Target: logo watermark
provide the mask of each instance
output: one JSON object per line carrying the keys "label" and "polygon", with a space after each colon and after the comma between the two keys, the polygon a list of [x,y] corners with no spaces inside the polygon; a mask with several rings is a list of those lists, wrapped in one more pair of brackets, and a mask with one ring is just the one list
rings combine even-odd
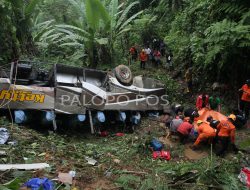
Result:
{"label": "logo watermark", "polygon": [[111,95],[106,97],[102,97],[97,95],[92,96],[88,95],[62,95],[57,99],[59,99],[59,103],[63,106],[96,106],[94,107],[102,106],[106,104],[115,104],[121,106],[127,106],[132,103],[132,104],[136,106],[140,106],[142,104],[146,104],[149,106],[164,106],[169,105],[168,96],[169,95],[156,96],[158,95],[137,95],[133,97],[130,96],[125,94],[122,94],[118,95]]}

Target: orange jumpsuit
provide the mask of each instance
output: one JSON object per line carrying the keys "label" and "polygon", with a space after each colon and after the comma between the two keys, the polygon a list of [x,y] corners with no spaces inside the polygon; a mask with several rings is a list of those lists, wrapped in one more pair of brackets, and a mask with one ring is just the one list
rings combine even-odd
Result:
{"label": "orange jumpsuit", "polygon": [[148,58],[147,54],[145,52],[141,52],[139,56],[140,60],[141,61],[142,61],[146,62]]}
{"label": "orange jumpsuit", "polygon": [[214,138],[216,135],[216,133],[214,129],[208,124],[204,122],[198,127],[198,131],[199,135],[197,139],[194,144],[194,146],[196,146],[202,141],[204,141],[208,139]]}
{"label": "orange jumpsuit", "polygon": [[218,136],[221,137],[230,137],[232,143],[234,143],[235,139],[235,130],[236,130],[234,125],[229,121],[228,120],[224,120],[222,121],[221,121],[217,127],[218,132]]}
{"label": "orange jumpsuit", "polygon": [[250,86],[249,88],[247,84],[246,84],[242,86],[241,90],[243,91],[241,99],[243,101],[250,102]]}

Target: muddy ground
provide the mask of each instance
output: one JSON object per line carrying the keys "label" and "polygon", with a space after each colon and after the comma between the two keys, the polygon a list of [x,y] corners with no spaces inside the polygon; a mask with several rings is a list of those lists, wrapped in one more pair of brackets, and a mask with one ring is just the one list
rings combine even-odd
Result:
{"label": "muddy ground", "polygon": [[[59,172],[77,171],[72,185],[64,185],[59,182],[55,182],[58,189],[91,190],[104,189],[185,189],[188,187],[191,189],[210,189],[216,187],[222,190],[227,183],[232,183],[237,187],[242,187],[237,177],[242,166],[248,165],[248,160],[249,154],[246,152],[241,152],[237,154],[230,153],[224,158],[219,158],[211,153],[211,146],[203,146],[199,151],[194,151],[189,148],[191,142],[185,145],[181,145],[177,138],[169,139],[166,128],[158,122],[144,118],[140,127],[133,134],[126,134],[120,138],[111,132],[108,137],[102,137],[90,135],[83,129],[68,130],[55,133],[46,129],[42,129],[37,125],[37,129],[21,126],[13,126],[2,119],[2,123],[1,127],[7,127],[11,134],[10,141],[17,141],[17,145],[1,145],[0,150],[5,151],[7,154],[0,157],[0,163],[33,163],[44,162],[50,164],[50,168],[39,171],[8,171],[0,172],[0,183],[5,184],[11,180],[16,179],[13,183],[22,184],[27,180],[33,177],[47,177],[51,179],[57,178]],[[168,150],[171,154],[171,161],[156,159],[152,159],[152,153],[148,147],[149,143],[155,137],[164,143],[164,150]],[[250,129],[242,129],[237,131],[237,145],[242,148],[247,149],[250,143]],[[97,161],[97,164],[93,166],[87,163],[85,156],[91,157]],[[229,173],[231,177],[230,180],[226,179]],[[206,179],[210,175],[211,181]]]}

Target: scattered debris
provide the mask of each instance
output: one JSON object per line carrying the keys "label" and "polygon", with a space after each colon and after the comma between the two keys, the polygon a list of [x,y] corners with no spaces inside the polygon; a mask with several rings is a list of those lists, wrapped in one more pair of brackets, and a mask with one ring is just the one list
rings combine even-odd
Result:
{"label": "scattered debris", "polygon": [[170,152],[169,151],[165,151],[161,150],[162,151],[154,151],[152,154],[153,159],[162,158],[160,159],[170,160],[171,159]]}
{"label": "scattered debris", "polygon": [[242,168],[240,173],[238,177],[242,183],[248,187],[250,187],[250,168],[246,167],[245,167],[243,168]]}
{"label": "scattered debris", "polygon": [[49,164],[45,163],[36,163],[34,164],[0,164],[0,171],[4,171],[13,169],[20,170],[30,170],[41,169],[50,167]]}
{"label": "scattered debris", "polygon": [[117,159],[112,160],[115,162],[113,163],[120,164],[121,160]]}
{"label": "scattered debris", "polygon": [[153,112],[148,114],[148,118],[152,120],[159,120],[159,112],[155,112],[154,114]]}
{"label": "scattered debris", "polygon": [[0,128],[0,144],[5,144],[7,141],[9,137],[9,133],[7,129],[5,128]]}
{"label": "scattered debris", "polygon": [[46,155],[46,153],[44,152],[40,154],[39,153],[38,157],[42,157]]}
{"label": "scattered debris", "polygon": [[137,171],[132,171],[124,170],[120,173],[133,174],[142,174],[147,175],[148,173],[147,172]]}
{"label": "scattered debris", "polygon": [[76,171],[69,171],[69,174],[74,178],[76,175]]}
{"label": "scattered debris", "polygon": [[163,147],[163,144],[162,143],[155,139],[153,139],[150,144],[150,145],[154,152],[155,151],[161,151]]}
{"label": "scattered debris", "polygon": [[4,151],[0,150],[0,156],[3,156],[7,155],[6,151]]}
{"label": "scattered debris", "polygon": [[33,178],[31,179],[22,186],[32,189],[30,190],[37,190],[41,189],[42,186],[43,188],[43,190],[54,190],[54,185],[52,181],[51,181],[47,178]]}
{"label": "scattered debris", "polygon": [[16,141],[10,141],[9,140],[8,145],[15,146],[19,143]]}
{"label": "scattered debris", "polygon": [[104,172],[104,176],[109,177],[107,178],[111,177],[112,173],[113,172],[109,170],[111,170],[111,167],[110,167]]}
{"label": "scattered debris", "polygon": [[[74,190],[87,189],[138,189],[142,187],[150,189],[161,189],[165,184],[174,189],[188,188],[192,186],[201,189],[205,188],[218,189],[213,181],[214,179],[227,188],[231,182],[235,182],[234,189],[236,185],[243,186],[239,179],[235,179],[235,172],[231,178],[228,178],[228,174],[223,171],[234,171],[239,165],[239,160],[241,165],[248,166],[249,153],[244,153],[237,156],[238,160],[230,158],[230,166],[226,160],[214,157],[211,165],[210,156],[200,159],[195,155],[195,160],[187,159],[186,155],[190,144],[181,145],[178,140],[174,141],[173,138],[167,138],[164,131],[159,126],[158,122],[147,119],[142,121],[141,127],[132,134],[125,134],[125,137],[118,138],[103,138],[98,137],[93,140],[93,137],[85,134],[79,138],[75,138],[70,135],[49,134],[46,136],[32,129],[26,128],[22,128],[22,135],[20,135],[20,129],[15,127],[11,130],[6,127],[11,133],[11,140],[14,139],[18,141],[18,147],[3,146],[0,150],[5,151],[8,156],[0,156],[1,162],[6,163],[49,163],[52,168],[34,172],[26,171],[6,170],[0,179],[1,183],[4,184],[13,179],[13,176],[20,178],[19,187],[30,178],[35,177],[41,178],[49,176],[49,180],[59,175],[58,171],[69,174],[73,177],[72,184],[64,184],[58,181],[53,183],[57,186],[58,190],[66,189],[78,188]],[[152,158],[152,153],[149,149],[150,143],[154,138],[159,141],[164,145],[162,150],[170,151],[171,159],[170,161],[158,158],[154,162]],[[249,138],[250,131],[240,130],[239,133],[241,138],[235,139],[237,144]],[[196,151],[190,150],[192,154],[197,153],[205,153],[209,154],[207,147],[201,147],[201,150]],[[86,156],[99,162],[90,164],[85,156]],[[195,172],[187,173],[196,169],[199,173],[198,178]],[[215,164],[222,166],[214,171]],[[246,160],[243,165],[239,157]],[[77,171],[77,178],[75,178],[75,171]],[[131,181],[137,177],[138,181]],[[18,154],[21,150],[23,154]],[[199,175],[205,172],[205,175]],[[73,135],[79,135],[78,133]]]}
{"label": "scattered debris", "polygon": [[61,171],[58,175],[58,180],[63,183],[66,184],[70,184],[71,186],[73,179],[72,175],[68,174],[70,173],[61,173]]}
{"label": "scattered debris", "polygon": [[93,165],[96,165],[97,161],[94,159],[87,156],[85,156],[85,160],[89,163],[88,164],[95,166]]}
{"label": "scattered debris", "polygon": [[126,135],[123,133],[115,133],[117,134],[115,135],[120,137]]}
{"label": "scattered debris", "polygon": [[107,137],[108,136],[108,132],[106,131],[102,131],[100,134],[101,137]]}

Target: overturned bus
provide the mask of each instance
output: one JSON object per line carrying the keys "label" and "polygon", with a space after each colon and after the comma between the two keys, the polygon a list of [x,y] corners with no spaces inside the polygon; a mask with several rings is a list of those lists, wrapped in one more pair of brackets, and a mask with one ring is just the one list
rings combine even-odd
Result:
{"label": "overturned bus", "polygon": [[9,110],[14,113],[16,123],[23,123],[30,119],[41,120],[45,122],[52,122],[55,129],[57,118],[74,118],[79,122],[84,122],[87,115],[92,126],[95,119],[105,121],[105,115],[111,115],[111,119],[125,120],[137,115],[139,111],[160,111],[167,102],[164,85],[160,81],[140,76],[132,77],[132,73],[128,67],[124,65],[119,65],[112,71],[105,72],[98,70],[86,68],[82,68],[59,64],[54,64],[49,71],[42,69],[30,62],[24,61],[18,61],[10,63],[9,73],[2,69],[0,73],[0,110]]}

